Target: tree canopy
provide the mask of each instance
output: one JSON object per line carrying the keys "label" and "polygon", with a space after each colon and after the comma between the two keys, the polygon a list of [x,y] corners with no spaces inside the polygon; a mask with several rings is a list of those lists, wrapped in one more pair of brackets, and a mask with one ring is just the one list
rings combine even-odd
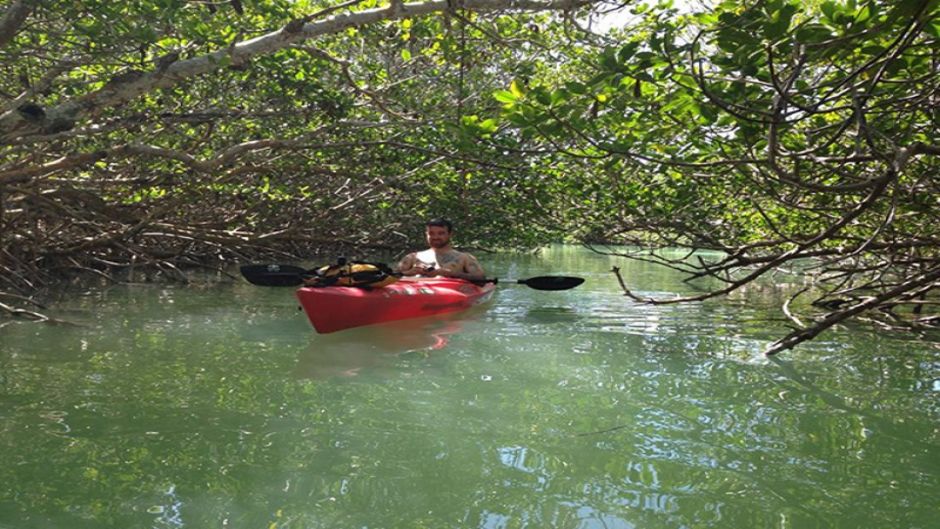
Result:
{"label": "tree canopy", "polygon": [[[744,5],[726,1],[707,11],[680,17],[668,9],[633,9],[639,19],[616,43],[564,66],[565,75],[550,71],[530,87],[496,94],[505,104],[502,116],[536,141],[587,170],[564,169],[557,179],[560,194],[570,198],[561,221],[580,226],[584,240],[721,250],[721,259],[670,259],[656,252],[631,254],[687,271],[691,278],[713,277],[722,285],[697,296],[678,299],[646,299],[626,289],[627,296],[650,303],[697,301],[731,293],[781,270],[797,270],[815,280],[782,307],[797,328],[767,350],[774,353],[811,338],[835,324],[863,314],[883,327],[922,330],[938,324],[930,295],[940,280],[938,213],[938,56],[940,29],[937,1],[796,3],[777,0]],[[810,296],[809,322],[789,309]]]}
{"label": "tree canopy", "polygon": [[[940,282],[937,163],[940,98],[938,91],[938,1],[912,0],[722,2],[699,8],[578,1],[494,0],[403,2],[234,1],[70,2],[15,0],[0,10],[0,235],[3,291],[26,294],[68,270],[107,271],[145,263],[165,269],[267,255],[301,255],[338,246],[397,250],[411,242],[427,216],[446,214],[457,221],[463,242],[491,247],[534,247],[555,239],[636,247],[629,257],[652,260],[721,285],[685,299],[647,299],[625,278],[625,294],[647,304],[699,301],[736,292],[782,271],[810,279],[781,309],[796,328],[767,351],[785,350],[847,319],[867,318],[882,327],[923,331],[940,323],[933,294]],[[720,251],[721,257],[672,259],[655,250],[666,246]],[[590,24],[611,8],[617,10],[616,29],[599,35]]]}
{"label": "tree canopy", "polygon": [[277,1],[230,3],[174,1],[69,3],[23,1],[12,2],[3,14],[0,127],[3,263],[7,290],[30,289],[69,268],[105,270],[147,262],[166,268],[220,258],[244,258],[260,251],[302,255],[316,248],[402,246],[420,227],[417,219],[446,212],[472,227],[467,240],[488,240],[490,245],[532,245],[541,240],[530,230],[502,230],[503,221],[521,222],[533,207],[518,198],[527,168],[521,156],[493,156],[493,146],[476,146],[475,132],[494,126],[467,116],[498,106],[488,94],[507,83],[528,61],[529,49],[545,48],[538,26],[560,27],[578,14],[578,2],[491,1],[402,3],[352,2],[341,4]]}

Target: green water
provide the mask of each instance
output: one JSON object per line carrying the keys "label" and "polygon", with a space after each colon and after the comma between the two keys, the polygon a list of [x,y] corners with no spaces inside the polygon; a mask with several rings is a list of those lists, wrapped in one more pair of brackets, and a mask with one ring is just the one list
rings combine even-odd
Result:
{"label": "green water", "polygon": [[401,323],[316,336],[294,302],[291,289],[261,288],[239,282],[185,286],[125,285],[77,293],[54,312],[82,326],[11,324],[0,329],[0,528],[623,528],[937,528],[940,488],[940,349],[936,343],[879,336],[864,328],[846,328],[770,362],[758,353],[785,329],[775,309],[779,284],[752,289],[739,297],[704,304],[650,307],[633,304],[620,295],[610,265],[620,264],[631,287],[641,294],[667,296],[692,291],[671,271],[593,254],[583,249],[557,247],[538,257],[479,256],[490,272],[507,279],[549,273],[576,273],[588,279],[578,290],[542,293],[519,286],[503,286],[489,307],[447,319]]}

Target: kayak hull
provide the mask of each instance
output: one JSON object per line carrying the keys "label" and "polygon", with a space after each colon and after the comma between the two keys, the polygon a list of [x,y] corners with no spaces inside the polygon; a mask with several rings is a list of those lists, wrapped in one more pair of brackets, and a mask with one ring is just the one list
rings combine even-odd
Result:
{"label": "kayak hull", "polygon": [[445,278],[403,278],[397,282],[380,288],[368,289],[353,287],[304,287],[297,290],[297,297],[310,322],[318,333],[325,334],[351,328],[400,320],[425,317],[462,311],[490,300],[496,287],[493,283],[476,284],[465,280]]}

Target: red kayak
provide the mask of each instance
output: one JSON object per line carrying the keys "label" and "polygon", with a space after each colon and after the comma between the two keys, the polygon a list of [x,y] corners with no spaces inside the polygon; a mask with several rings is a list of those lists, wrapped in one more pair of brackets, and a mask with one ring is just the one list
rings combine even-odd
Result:
{"label": "red kayak", "polygon": [[304,287],[297,290],[297,296],[305,312],[318,333],[330,333],[350,328],[399,320],[430,316],[461,311],[490,300],[496,286],[490,282],[479,284],[460,279],[444,278],[403,278],[397,282],[383,287],[370,289],[334,286],[322,287]]}

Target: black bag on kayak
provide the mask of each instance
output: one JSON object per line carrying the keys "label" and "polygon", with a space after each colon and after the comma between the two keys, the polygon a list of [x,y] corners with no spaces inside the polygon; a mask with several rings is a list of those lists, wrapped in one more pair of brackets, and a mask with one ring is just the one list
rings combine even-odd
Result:
{"label": "black bag on kayak", "polygon": [[361,262],[359,261],[347,262],[346,259],[340,258],[337,264],[323,266],[314,270],[314,275],[304,280],[306,286],[318,287],[341,286],[367,288],[379,288],[396,282],[398,278],[389,266],[382,263]]}

